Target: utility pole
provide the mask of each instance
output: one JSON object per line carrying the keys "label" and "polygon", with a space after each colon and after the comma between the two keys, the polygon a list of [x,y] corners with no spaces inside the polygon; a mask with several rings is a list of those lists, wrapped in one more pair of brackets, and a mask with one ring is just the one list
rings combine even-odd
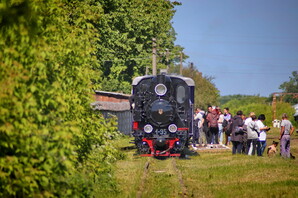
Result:
{"label": "utility pole", "polygon": [[169,49],[166,49],[166,60],[167,68],[167,72],[169,72]]}
{"label": "utility pole", "polygon": [[152,38],[152,74],[155,75],[156,75],[156,38]]}
{"label": "utility pole", "polygon": [[273,100],[272,104],[273,116],[272,120],[274,121],[276,118],[276,94],[278,93],[273,93]]}
{"label": "utility pole", "polygon": [[182,75],[182,67],[183,69],[182,62],[183,55],[181,50],[180,55],[180,75]]}

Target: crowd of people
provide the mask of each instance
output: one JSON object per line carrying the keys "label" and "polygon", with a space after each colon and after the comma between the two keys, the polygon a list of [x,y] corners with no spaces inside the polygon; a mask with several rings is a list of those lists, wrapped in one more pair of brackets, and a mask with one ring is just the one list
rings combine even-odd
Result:
{"label": "crowd of people", "polygon": [[[263,123],[266,118],[264,114],[257,115],[252,111],[247,118],[242,111],[238,111],[235,116],[232,116],[227,106],[223,111],[218,107],[208,106],[208,110],[206,112],[198,108],[195,110],[194,119],[194,129],[192,145],[195,150],[197,149],[197,145],[207,147],[217,147],[217,145],[226,145],[232,144],[232,154],[241,154],[263,156],[266,148],[266,141],[267,133],[271,129]],[[286,158],[291,158],[290,149],[290,137],[294,130],[292,123],[288,120],[288,116],[284,113],[282,116],[281,128],[279,137],[280,143],[280,155]],[[278,142],[273,141],[272,145],[268,146],[267,151],[267,156],[272,156],[276,154]]]}

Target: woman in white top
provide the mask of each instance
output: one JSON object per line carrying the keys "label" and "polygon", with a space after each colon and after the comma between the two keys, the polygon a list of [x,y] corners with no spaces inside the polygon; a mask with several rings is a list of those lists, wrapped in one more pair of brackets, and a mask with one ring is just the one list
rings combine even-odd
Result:
{"label": "woman in white top", "polygon": [[223,128],[222,124],[224,119],[224,114],[222,114],[222,112],[219,108],[219,115],[218,124],[219,132],[218,136],[219,140],[219,143],[222,144],[223,140]]}
{"label": "woman in white top", "polygon": [[266,147],[266,136],[267,130],[268,132],[270,128],[268,128],[268,127],[263,124],[265,123],[263,123],[265,119],[266,119],[264,114],[260,114],[258,117],[258,119],[257,124],[260,130],[260,135],[259,135],[257,151],[258,156],[262,156]]}

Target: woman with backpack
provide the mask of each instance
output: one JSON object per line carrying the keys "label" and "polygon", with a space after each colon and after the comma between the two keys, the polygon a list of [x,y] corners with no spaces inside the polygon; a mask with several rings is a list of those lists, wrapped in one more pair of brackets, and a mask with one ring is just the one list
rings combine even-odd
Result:
{"label": "woman with backpack", "polygon": [[211,144],[219,144],[218,139],[218,130],[219,132],[218,126],[218,122],[219,116],[216,109],[214,109],[211,111],[212,112],[208,114],[206,119],[208,120],[208,125],[211,135]]}
{"label": "woman with backpack", "polygon": [[230,142],[230,135],[231,131],[229,130],[232,117],[232,116],[229,112],[229,108],[227,107],[225,108],[224,109],[224,118],[222,126],[223,126],[223,130],[225,134],[225,145],[227,146]]}
{"label": "woman with backpack", "polygon": [[231,127],[232,127],[231,140],[233,145],[232,150],[232,154],[240,154],[242,153],[243,143],[243,136],[244,132],[243,129],[244,122],[242,117],[243,113],[242,111],[238,111],[236,115],[232,118],[232,122]]}

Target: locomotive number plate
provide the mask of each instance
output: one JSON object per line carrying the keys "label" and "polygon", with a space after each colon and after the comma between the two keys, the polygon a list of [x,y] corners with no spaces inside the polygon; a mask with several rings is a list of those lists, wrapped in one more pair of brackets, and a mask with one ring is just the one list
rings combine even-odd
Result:
{"label": "locomotive number plate", "polygon": [[167,129],[157,129],[156,128],[155,133],[160,136],[168,134],[167,133]]}

